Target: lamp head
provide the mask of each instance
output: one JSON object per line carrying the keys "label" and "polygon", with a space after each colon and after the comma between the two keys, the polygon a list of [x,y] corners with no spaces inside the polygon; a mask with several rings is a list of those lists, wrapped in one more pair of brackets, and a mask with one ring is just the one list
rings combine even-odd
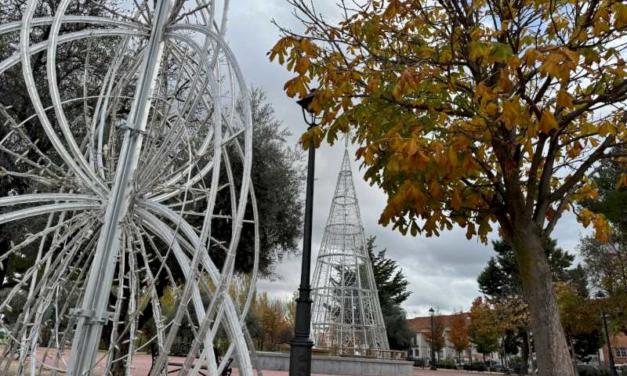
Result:
{"label": "lamp head", "polygon": [[311,104],[315,96],[316,88],[314,88],[305,96],[297,101],[297,104],[300,105],[304,112],[305,111],[306,111],[310,113],[314,113],[314,112],[310,107]]}
{"label": "lamp head", "polygon": [[316,89],[314,88],[304,97],[297,101],[297,103],[301,108],[303,113],[303,117],[305,121],[309,126],[309,127],[313,127],[317,125],[317,117],[315,113],[311,108],[311,104],[315,96]]}
{"label": "lamp head", "polygon": [[431,308],[430,307],[429,312],[432,316],[433,315],[435,311],[433,310],[435,309]]}

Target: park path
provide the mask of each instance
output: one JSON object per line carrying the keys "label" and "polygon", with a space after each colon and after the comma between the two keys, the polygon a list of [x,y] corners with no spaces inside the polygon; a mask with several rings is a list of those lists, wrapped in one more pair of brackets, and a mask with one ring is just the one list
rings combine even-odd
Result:
{"label": "park path", "polygon": [[414,372],[413,376],[470,376],[474,375],[495,376],[502,376],[502,373],[492,372],[481,372],[465,371],[453,370],[439,369],[435,371],[424,369],[414,368]]}
{"label": "park path", "polygon": [[[498,373],[482,373],[441,369],[436,371],[427,370],[427,369],[414,368],[413,376],[461,376],[484,375],[503,375]],[[147,354],[137,354],[134,358],[132,376],[148,376],[149,374],[151,363],[151,356]],[[263,370],[262,372],[263,376],[288,376],[288,372],[282,371],[275,371]],[[102,360],[91,375],[96,376],[102,376],[104,365]],[[180,362],[184,360],[184,358],[172,357],[169,359],[174,362]],[[234,367],[232,376],[239,376],[238,370]],[[11,371],[15,372],[17,364],[15,364],[11,367]],[[329,376],[331,375],[317,374],[312,374],[312,376]],[[52,359],[49,358],[45,363],[52,364]],[[174,370],[174,367],[169,367],[169,370]],[[39,352],[38,357],[39,357],[43,354]],[[177,373],[171,373],[174,375]],[[397,375],[389,375],[393,376]]]}
{"label": "park path", "polygon": [[[150,369],[152,360],[150,355],[146,354],[137,354],[134,358],[132,370],[132,376],[148,376]],[[100,360],[91,374],[91,376],[102,376],[104,373],[104,358],[102,355],[105,353],[100,353],[99,360]],[[262,370],[262,376],[288,376],[288,372]],[[10,366],[9,373],[10,374],[2,376],[12,376],[16,374],[17,368],[17,361]],[[45,363],[53,366],[54,360],[49,353]],[[175,362],[182,362],[186,358],[176,357],[170,357],[170,361]],[[37,356],[40,360],[43,358],[43,353],[45,350],[39,348]],[[65,368],[67,364],[68,353],[63,357],[66,363],[61,365],[61,368]],[[239,376],[238,370],[233,368],[232,376]],[[312,374],[312,376],[329,376],[331,375],[317,374]],[[176,367],[169,366],[168,370],[174,371]],[[47,375],[50,373],[45,371],[41,375]],[[172,375],[176,375],[178,373],[173,372]]]}

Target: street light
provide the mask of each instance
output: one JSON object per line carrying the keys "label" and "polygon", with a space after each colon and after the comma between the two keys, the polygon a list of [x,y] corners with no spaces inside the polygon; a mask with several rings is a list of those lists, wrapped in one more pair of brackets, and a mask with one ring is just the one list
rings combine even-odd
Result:
{"label": "street light", "polygon": [[[611,376],[618,376],[615,366],[613,354],[611,346],[609,334],[606,317],[602,304],[600,304],[601,311],[603,324],[605,335],[606,342],[608,347],[608,356],[610,372]],[[604,299],[605,297],[602,291],[598,291],[596,295],[597,299]]]}
{"label": "street light", "polygon": [[[311,251],[313,198],[315,163],[315,147],[312,142],[309,146],[308,155],[305,210],[303,242],[303,251],[300,283],[296,309],[294,336],[290,344],[290,361],[289,376],[311,376],[311,351],[313,344],[310,338],[311,312],[311,296],[310,275]],[[315,95],[315,88],[308,95],[297,101],[301,107],[304,119],[310,129],[316,126],[317,118],[315,113],[310,107]]]}
{"label": "street light", "polygon": [[436,365],[435,350],[434,344],[435,338],[435,329],[434,314],[435,312],[433,308],[429,309],[431,324],[431,339],[430,343],[431,351],[431,363],[430,368],[431,370],[435,370],[437,369]]}

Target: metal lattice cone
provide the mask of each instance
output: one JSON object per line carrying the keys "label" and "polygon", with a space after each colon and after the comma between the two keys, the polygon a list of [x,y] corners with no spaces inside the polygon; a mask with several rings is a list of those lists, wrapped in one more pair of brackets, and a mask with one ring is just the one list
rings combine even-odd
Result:
{"label": "metal lattice cone", "polygon": [[371,262],[366,247],[366,242],[353,181],[348,151],[345,152],[314,273],[313,291],[312,334],[316,346],[341,354],[365,355],[373,350],[389,350],[388,343]]}

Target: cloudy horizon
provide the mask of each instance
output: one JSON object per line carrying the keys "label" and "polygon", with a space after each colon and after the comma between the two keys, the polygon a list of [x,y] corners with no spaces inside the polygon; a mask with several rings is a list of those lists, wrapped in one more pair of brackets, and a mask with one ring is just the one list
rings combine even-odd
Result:
{"label": "cloudy horizon", "polygon": [[[354,180],[366,236],[375,235],[378,249],[386,248],[388,257],[397,261],[410,283],[409,289],[413,293],[403,305],[409,317],[426,315],[430,306],[444,313],[469,309],[474,298],[480,295],[476,278],[494,254],[490,245],[483,245],[477,239],[467,240],[463,229],[442,232],[439,238],[404,236],[390,227],[383,227],[378,224],[378,218],[386,202],[386,195],[377,187],[370,186],[363,180],[363,171],[359,171],[359,162],[353,159],[352,165]],[[281,25],[298,28],[286,0],[269,0],[262,2],[233,2],[230,7],[227,39],[240,64],[249,87],[258,87],[264,90],[275,111],[276,116],[294,135],[288,140],[291,145],[296,145],[298,137],[306,128],[299,108],[292,98],[287,97],[283,90],[284,83],[291,77],[284,67],[269,61],[266,54],[279,38],[279,30],[270,22],[274,19]],[[312,274],[331,202],[344,150],[344,143],[340,142],[333,146],[324,143],[317,151],[314,197],[314,214],[312,251],[313,257]],[[300,254],[287,256],[275,266],[275,278],[261,280],[258,284],[258,292],[266,292],[271,296],[287,299],[297,290],[300,277]],[[560,220],[552,235],[563,249],[575,254],[579,238],[585,231],[570,214]],[[326,1],[320,6],[328,8],[333,2]],[[495,230],[490,238],[495,240],[498,236]],[[356,147],[351,145],[350,150],[353,156]]]}

